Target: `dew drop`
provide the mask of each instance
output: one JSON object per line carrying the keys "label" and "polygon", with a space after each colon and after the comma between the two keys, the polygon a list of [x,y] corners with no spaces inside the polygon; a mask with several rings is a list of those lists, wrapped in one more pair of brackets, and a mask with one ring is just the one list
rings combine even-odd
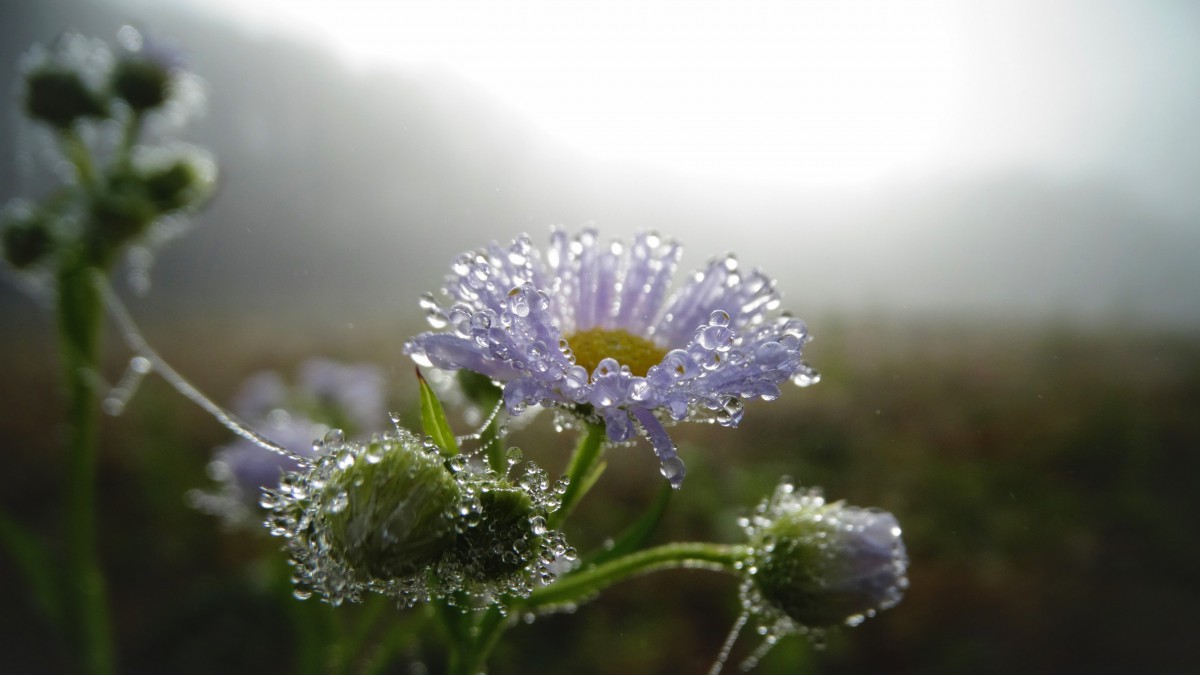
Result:
{"label": "dew drop", "polygon": [[136,373],[144,375],[149,373],[152,369],[152,364],[150,360],[141,356],[135,356],[130,361],[129,366],[130,370]]}
{"label": "dew drop", "polygon": [[547,530],[547,524],[544,518],[538,514],[529,518],[530,528],[534,535],[541,536],[545,534]]}
{"label": "dew drop", "polygon": [[346,491],[339,491],[333,498],[326,507],[327,513],[334,514],[340,513],[345,510],[348,505],[348,495]]}
{"label": "dew drop", "polygon": [[661,474],[669,481],[673,488],[678,488],[682,483],[686,470],[684,463],[679,457],[672,457],[662,461],[660,467]]}
{"label": "dew drop", "polygon": [[509,311],[514,315],[520,317],[528,317],[530,310],[528,298],[521,288],[515,287],[508,293],[508,301]]}
{"label": "dew drop", "polygon": [[801,370],[796,373],[792,379],[793,383],[801,387],[807,387],[815,384],[819,382],[821,378],[819,372],[801,363]]}
{"label": "dew drop", "polygon": [[523,458],[523,454],[519,447],[509,447],[505,454],[506,458],[506,462],[509,467],[512,467],[519,463]]}

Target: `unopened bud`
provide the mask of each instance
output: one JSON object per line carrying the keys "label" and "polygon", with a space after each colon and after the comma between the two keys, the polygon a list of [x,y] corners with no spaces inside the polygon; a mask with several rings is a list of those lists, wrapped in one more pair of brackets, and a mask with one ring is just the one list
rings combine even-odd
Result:
{"label": "unopened bud", "polygon": [[529,564],[537,548],[541,533],[530,522],[536,516],[530,496],[520,488],[497,486],[481,492],[479,503],[479,524],[462,530],[455,543],[452,554],[468,579],[477,582],[488,582],[516,572]]}
{"label": "unopened bud", "polygon": [[81,76],[72,70],[51,66],[28,72],[25,77],[26,92],[25,105],[27,113],[33,118],[44,122],[58,129],[68,129],[79,119],[85,117],[104,117],[108,112],[104,101],[88,87]]}
{"label": "unopened bud", "polygon": [[319,517],[325,520],[331,552],[366,577],[392,579],[417,574],[435,563],[455,541],[453,514],[460,497],[459,487],[444,466],[439,454],[427,451],[415,438],[375,440],[356,452],[349,448],[337,450],[340,454],[332,458],[335,464],[344,466],[331,473],[324,491]]}
{"label": "unopened bud", "polygon": [[131,56],[120,59],[113,72],[112,85],[113,94],[126,101],[135,112],[141,113],[160,106],[167,100],[170,92],[171,74],[165,66],[152,59],[141,56]]}
{"label": "unopened bud", "polygon": [[752,591],[767,605],[782,613],[799,625],[815,628],[840,624],[856,625],[881,610],[890,608],[900,601],[907,586],[907,557],[898,522],[892,514],[884,511],[847,506],[840,502],[826,503],[818,490],[797,491],[785,482],[770,501],[761,506],[748,529],[754,554],[746,566],[751,571]]}
{"label": "unopened bud", "polygon": [[41,260],[50,253],[53,242],[45,222],[35,214],[28,213],[23,216],[19,216],[4,225],[3,234],[3,253],[6,260],[16,269],[25,269]]}

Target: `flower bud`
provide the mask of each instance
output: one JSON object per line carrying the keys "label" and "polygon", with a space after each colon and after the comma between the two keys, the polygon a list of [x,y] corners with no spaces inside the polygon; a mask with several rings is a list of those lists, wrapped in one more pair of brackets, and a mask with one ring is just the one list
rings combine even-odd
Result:
{"label": "flower bud", "polygon": [[266,523],[274,535],[285,537],[295,570],[295,595],[303,599],[316,592],[333,605],[359,598],[364,590],[389,594],[406,605],[429,598],[429,572],[455,541],[455,517],[462,509],[462,491],[433,445],[422,443],[410,432],[399,430],[365,444],[345,441],[341,430],[332,430],[316,444],[320,458],[303,473],[286,474],[277,489],[266,490],[260,504],[272,511]]}
{"label": "flower bud", "polygon": [[25,101],[26,111],[31,117],[63,130],[69,129],[78,119],[85,117],[104,117],[107,113],[107,107],[104,101],[87,86],[79,74],[71,70],[50,66],[31,71],[25,75],[26,96]]}
{"label": "flower bud", "polygon": [[6,260],[15,268],[19,270],[25,269],[46,257],[50,252],[53,245],[53,241],[44,220],[36,214],[31,213],[15,218],[5,225],[3,232],[3,253]]}
{"label": "flower bud", "polygon": [[530,562],[535,552],[541,532],[536,532],[531,522],[536,516],[530,496],[520,489],[509,486],[499,485],[483,489],[479,497],[479,524],[462,530],[455,543],[452,554],[466,577],[476,582],[489,582],[517,572]]}
{"label": "flower bud", "polygon": [[906,578],[907,558],[898,523],[893,515],[884,511],[847,506],[840,502],[826,503],[819,490],[813,489],[798,492],[787,482],[780,485],[772,499],[760,506],[754,518],[746,523],[753,552],[745,567],[751,574],[749,588],[752,602],[784,615],[794,623],[810,629],[839,624],[856,625],[881,610],[890,608],[899,602],[908,583]]}
{"label": "flower bud", "polygon": [[375,439],[358,452],[344,448],[334,460],[340,469],[332,473],[324,490],[324,500],[319,516],[325,520],[331,552],[367,577],[390,579],[418,574],[439,560],[455,539],[453,515],[460,498],[459,487],[436,452],[429,452],[411,437],[404,439]]}
{"label": "flower bud", "polygon": [[135,112],[142,113],[161,106],[168,98],[172,76],[164,65],[152,59],[141,56],[130,56],[121,59],[116,65],[112,78],[112,89],[114,94],[128,103]]}
{"label": "flower bud", "polygon": [[[548,583],[555,578],[551,566],[559,557],[573,561],[575,554],[559,532],[546,529],[545,516],[559,507],[566,481],[548,482],[545,473],[530,462],[517,485],[462,454],[446,459],[431,441],[420,442],[413,434],[400,429],[366,444],[345,442],[340,431],[330,431],[322,445],[321,456],[305,473],[286,474],[278,489],[266,490],[261,504],[272,511],[266,523],[274,535],[285,536],[295,570],[296,597],[305,598],[316,592],[331,604],[360,599],[364,592],[382,593],[407,606],[434,598],[480,605],[497,602],[506,595],[528,595],[535,582]],[[510,453],[512,468],[519,453]]]}
{"label": "flower bud", "polygon": [[197,189],[203,181],[195,165],[185,160],[179,160],[165,167],[149,172],[144,176],[145,186],[150,198],[160,211],[167,212],[190,206],[203,199],[205,191]]}

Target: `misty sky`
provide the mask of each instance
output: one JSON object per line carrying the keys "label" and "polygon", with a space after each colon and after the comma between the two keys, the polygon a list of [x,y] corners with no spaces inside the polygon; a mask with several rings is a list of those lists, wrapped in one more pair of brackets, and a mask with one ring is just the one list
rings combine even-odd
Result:
{"label": "misty sky", "polygon": [[[43,4],[6,6],[30,24],[2,21],[11,55],[69,28],[110,40],[126,21],[179,45],[196,73],[210,83],[208,115],[191,127],[187,139],[213,151],[221,170],[221,189],[191,234],[161,251],[152,298],[188,292],[219,304],[290,293],[313,303],[332,296],[348,321],[363,311],[344,298],[407,315],[418,292],[435,285],[456,253],[526,231],[539,241],[552,224],[574,229],[594,221],[606,238],[651,228],[685,241],[685,268],[727,249],[774,275],[799,312],[960,313],[1200,324],[1200,83],[1200,3],[1184,1],[1026,0],[963,3],[946,0],[768,0],[738,3],[613,0],[580,3],[537,0],[426,3],[313,0],[48,0]],[[3,165],[2,198],[37,190],[37,173],[27,171],[37,138],[18,129],[4,129],[15,157]]]}
{"label": "misty sky", "polygon": [[[636,160],[709,176],[837,186],[1004,167],[1033,168],[1064,179],[1104,179],[1123,183],[1167,215],[1200,216],[1200,134],[1193,133],[1200,105],[1200,4],[1183,0],[1015,0],[963,3],[946,0],[878,0],[719,2],[620,0],[578,4],[547,1],[399,3],[364,0],[178,0],[234,17],[257,30],[291,33],[324,42],[353,62],[439,63],[486,87],[565,141],[593,154]],[[123,0],[134,7],[148,0]]]}

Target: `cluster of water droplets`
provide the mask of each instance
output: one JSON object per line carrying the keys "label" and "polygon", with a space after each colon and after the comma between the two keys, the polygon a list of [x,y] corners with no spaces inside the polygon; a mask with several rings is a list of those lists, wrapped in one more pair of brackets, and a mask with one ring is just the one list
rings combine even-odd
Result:
{"label": "cluster of water droplets", "polygon": [[[546,517],[559,508],[566,485],[565,478],[554,481],[532,461],[523,463],[520,451],[514,448],[507,452],[508,471],[502,477],[475,458],[461,454],[446,458],[432,441],[399,428],[367,443],[350,442],[336,429],[315,444],[319,456],[307,471],[285,474],[278,488],[266,490],[260,504],[270,512],[265,524],[272,534],[283,538],[293,566],[294,596],[304,599],[316,594],[335,606],[347,601],[360,601],[366,593],[379,593],[394,599],[402,608],[433,599],[476,607],[492,605],[502,609],[505,596],[527,596],[535,585],[554,581],[554,567],[577,558],[561,532],[547,528]],[[349,511],[367,473],[353,471],[356,464],[379,465],[389,460],[387,453],[409,453],[398,464],[414,476],[429,476],[445,485],[445,503],[437,504],[436,520],[449,526],[447,531],[429,530],[407,533],[372,532],[372,541],[347,540],[346,529],[338,519]],[[378,550],[359,555],[350,548],[358,545],[377,546],[406,535],[430,540],[437,551],[429,565],[417,565],[401,574],[378,575],[352,562],[381,554]],[[428,506],[409,502],[411,494],[385,495],[394,502],[395,522],[410,522],[403,510]],[[521,467],[519,479],[508,480]]]}

